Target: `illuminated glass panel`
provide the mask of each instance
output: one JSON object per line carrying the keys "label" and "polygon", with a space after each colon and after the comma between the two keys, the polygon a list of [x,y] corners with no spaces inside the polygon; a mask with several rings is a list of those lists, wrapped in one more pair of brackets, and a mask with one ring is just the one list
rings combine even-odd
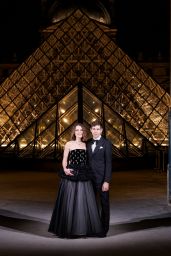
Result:
{"label": "illuminated glass panel", "polygon": [[[84,92],[84,118],[87,123],[92,119],[102,116],[103,112],[102,105],[107,109],[104,111],[106,115],[105,120],[109,128],[117,130],[121,137],[121,144],[124,143],[124,147],[132,152],[136,153],[142,141],[141,136],[151,143],[158,146],[167,146],[168,140],[168,113],[171,101],[169,95],[136,63],[125,53],[107,33],[105,27],[83,14],[80,10],[76,10],[71,16],[53,26],[50,34],[42,43],[0,86],[0,144],[6,147],[10,143],[24,134],[30,126],[35,125],[35,122],[45,125],[46,134],[50,133],[50,129],[46,121],[48,117],[43,117],[45,113],[53,114],[49,111],[55,106],[54,112],[58,110],[55,117],[58,121],[58,136],[65,132],[77,119],[77,115],[78,107],[77,90],[70,91],[80,82],[88,90]],[[128,122],[131,128],[128,129],[126,138],[121,128],[123,122]],[[49,145],[55,145],[55,135],[49,140]],[[25,144],[32,145],[35,138]],[[55,127],[53,117],[50,122]],[[44,147],[43,156],[47,152]],[[133,132],[135,129],[139,135]],[[50,134],[44,137],[49,138]],[[89,111],[91,114],[89,118]]]}

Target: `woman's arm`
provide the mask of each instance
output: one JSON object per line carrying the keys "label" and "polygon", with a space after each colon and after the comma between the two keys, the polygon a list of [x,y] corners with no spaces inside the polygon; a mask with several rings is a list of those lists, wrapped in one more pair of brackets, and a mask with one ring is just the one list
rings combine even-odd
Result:
{"label": "woman's arm", "polygon": [[70,151],[69,143],[68,141],[65,145],[64,150],[62,164],[65,174],[68,175],[73,176],[72,172],[71,174],[71,169],[69,169],[67,168],[68,160],[69,151]]}

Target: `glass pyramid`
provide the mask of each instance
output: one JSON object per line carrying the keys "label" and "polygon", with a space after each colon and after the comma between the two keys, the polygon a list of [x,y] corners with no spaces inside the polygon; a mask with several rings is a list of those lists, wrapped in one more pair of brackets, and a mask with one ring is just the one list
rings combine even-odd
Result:
{"label": "glass pyramid", "polygon": [[103,118],[105,124],[106,136],[112,140],[114,154],[120,157],[131,156],[142,156],[144,151],[144,143],[148,149],[168,146],[168,113],[171,101],[168,93],[163,89],[134,61],[117,45],[110,35],[109,28],[90,18],[79,10],[76,10],[67,18],[46,29],[46,37],[40,46],[0,85],[0,154],[14,154],[20,157],[36,157],[40,158],[51,157],[58,157],[66,140],[68,140],[68,131],[78,117],[78,84],[83,84],[83,120],[86,125],[95,118]]}

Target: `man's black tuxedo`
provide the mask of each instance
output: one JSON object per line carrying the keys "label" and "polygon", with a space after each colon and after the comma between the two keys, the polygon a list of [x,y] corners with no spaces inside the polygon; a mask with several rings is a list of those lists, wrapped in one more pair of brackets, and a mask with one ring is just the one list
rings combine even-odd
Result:
{"label": "man's black tuxedo", "polygon": [[94,151],[92,153],[92,140],[90,140],[87,144],[88,161],[90,170],[92,174],[93,183],[95,190],[95,194],[99,193],[101,204],[101,216],[102,224],[104,229],[104,233],[107,233],[109,228],[110,213],[109,200],[109,191],[103,192],[102,189],[102,185],[104,182],[108,182],[108,184],[111,180],[112,172],[112,146],[111,142],[103,137],[101,137],[96,146]]}
{"label": "man's black tuxedo", "polygon": [[109,182],[111,181],[112,169],[112,146],[110,141],[102,137],[101,137],[96,146],[94,152],[92,152],[92,140],[89,141],[87,145],[88,156],[88,160],[89,166],[91,170],[95,183],[99,183],[98,184],[105,182]]}

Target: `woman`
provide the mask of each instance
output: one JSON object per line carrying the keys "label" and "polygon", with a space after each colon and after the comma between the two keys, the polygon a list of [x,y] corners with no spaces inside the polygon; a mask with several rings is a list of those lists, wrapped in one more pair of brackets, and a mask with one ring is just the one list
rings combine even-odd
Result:
{"label": "woman", "polygon": [[102,233],[102,228],[96,201],[95,196],[90,177],[87,167],[87,157],[85,140],[86,138],[86,131],[83,125],[78,123],[73,128],[71,135],[71,141],[67,142],[64,148],[63,161],[62,159],[63,173],[61,176],[61,180],[56,203],[53,211],[51,221],[50,220],[49,232],[56,234],[59,237],[66,238],[70,238],[98,236]]}

